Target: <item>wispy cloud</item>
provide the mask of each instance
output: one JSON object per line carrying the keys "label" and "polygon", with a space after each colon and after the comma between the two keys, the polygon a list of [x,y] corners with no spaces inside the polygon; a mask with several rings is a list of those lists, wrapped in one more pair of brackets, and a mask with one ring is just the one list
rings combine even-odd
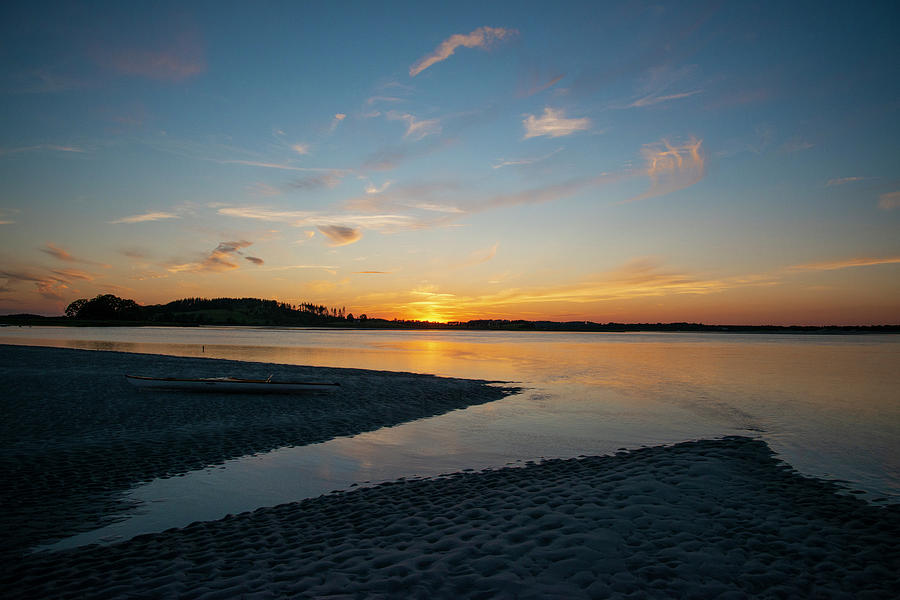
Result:
{"label": "wispy cloud", "polygon": [[366,270],[362,271],[355,271],[354,274],[389,274],[392,272],[388,271]]}
{"label": "wispy cloud", "polygon": [[293,145],[292,144],[291,149],[297,153],[302,155],[306,155],[310,153],[311,148],[309,144],[301,143],[297,143]]}
{"label": "wispy cloud", "polygon": [[412,208],[433,212],[453,214],[463,214],[465,211],[455,206],[442,204],[428,203],[417,203],[409,205]]}
{"label": "wispy cloud", "polygon": [[40,248],[41,251],[59,260],[71,262],[82,262],[65,250],[51,243],[47,243],[44,248]]}
{"label": "wispy cloud", "polygon": [[12,285],[19,283],[33,283],[38,294],[45,298],[53,300],[62,300],[64,291],[69,290],[73,280],[91,281],[95,278],[89,273],[72,269],[55,270],[49,275],[45,275],[31,271],[0,270],[0,278],[6,279]]}
{"label": "wispy cloud", "polygon": [[393,181],[387,180],[380,186],[375,186],[372,182],[368,182],[364,190],[366,194],[380,194],[386,191]]}
{"label": "wispy cloud", "polygon": [[546,79],[542,79],[534,74],[529,80],[525,88],[517,94],[521,97],[530,97],[554,86],[566,76],[563,74],[558,74]]}
{"label": "wispy cloud", "polygon": [[862,257],[833,261],[829,261],[788,266],[788,270],[795,271],[826,271],[843,269],[848,268],[894,264],[900,263],[900,256],[892,256],[888,257]]}
{"label": "wispy cloud", "polygon": [[445,40],[430,54],[422,58],[412,65],[409,70],[410,77],[414,77],[431,66],[448,58],[453,55],[457,48],[461,47],[472,48],[487,48],[495,41],[504,39],[517,33],[516,30],[500,28],[481,27],[468,34],[455,34]]}
{"label": "wispy cloud", "polygon": [[20,212],[15,209],[0,209],[0,225],[5,225],[14,224],[16,221],[9,219],[10,215]]}
{"label": "wispy cloud", "polygon": [[526,290],[509,290],[481,299],[493,303],[515,304],[537,302],[562,302],[585,303],[673,295],[708,295],[740,287],[775,285],[777,281],[762,275],[752,275],[721,278],[712,278],[665,267],[660,261],[651,257],[634,258],[619,267],[590,279],[570,285]]}
{"label": "wispy cloud", "polygon": [[453,144],[455,140],[438,138],[436,137],[418,144],[408,143],[379,149],[367,157],[363,164],[363,168],[371,170],[385,171],[394,169],[404,161],[413,158],[420,158],[441,150]]}
{"label": "wispy cloud", "polygon": [[401,113],[394,111],[389,111],[386,115],[388,119],[395,120],[401,120],[407,122],[407,129],[404,135],[405,138],[410,138],[414,140],[420,140],[429,135],[440,134],[442,130],[441,119],[417,119],[414,115],[407,113]]}
{"label": "wispy cloud", "polygon": [[96,277],[92,274],[84,271],[73,269],[64,269],[60,270],[53,270],[52,272],[59,277],[67,280],[74,279],[86,281],[93,281]]}
{"label": "wispy cloud", "polygon": [[666,140],[656,143],[645,145],[642,151],[646,163],[645,174],[651,179],[651,188],[646,192],[623,202],[631,202],[668,194],[695,184],[705,176],[705,160],[702,150],[702,140],[692,139],[679,146],[675,146]]}
{"label": "wispy cloud", "polygon": [[264,196],[268,197],[280,195],[282,194],[282,190],[269,184],[262,182],[256,182],[245,187],[245,189],[253,196]]}
{"label": "wispy cloud", "polygon": [[108,222],[111,224],[127,224],[147,222],[181,218],[177,215],[169,212],[157,211],[159,212],[151,212],[125,217]]}
{"label": "wispy cloud", "polygon": [[799,136],[794,136],[788,140],[782,145],[782,149],[787,152],[797,152],[810,149],[814,147],[812,143]]}
{"label": "wispy cloud", "polygon": [[562,151],[563,148],[560,147],[547,154],[538,157],[517,159],[503,160],[492,166],[493,169],[497,169],[509,166],[526,166],[538,163],[547,159]]}
{"label": "wispy cloud", "polygon": [[260,161],[242,160],[232,159],[230,160],[215,160],[221,164],[233,164],[256,167],[283,170],[303,172],[322,172],[324,171],[336,173],[347,173],[348,169],[340,169],[320,167],[300,167],[285,163],[279,163]]}
{"label": "wispy cloud", "polygon": [[703,90],[698,89],[691,91],[666,95],[656,95],[652,94],[643,97],[630,104],[628,108],[637,107],[644,107],[666,102],[690,97],[702,93]]}
{"label": "wispy cloud", "polygon": [[0,148],[0,156],[42,151],[49,151],[69,153],[77,153],[79,154],[87,152],[85,149],[78,146],[69,145],[47,144],[37,144],[39,145],[24,146],[5,148]]}
{"label": "wispy cloud", "polygon": [[406,101],[404,98],[389,96],[372,96],[367,99],[366,102],[367,105],[372,105],[376,103],[383,102],[393,103]]}
{"label": "wispy cloud", "polygon": [[183,28],[176,31],[164,32],[158,39],[144,47],[121,47],[115,48],[99,45],[93,50],[94,57],[100,65],[119,74],[143,77],[162,81],[179,82],[200,74],[206,71],[206,63],[204,43],[196,29]]}
{"label": "wispy cloud", "polygon": [[354,230],[360,228],[373,229],[388,232],[418,228],[420,224],[417,220],[409,216],[396,214],[374,214],[370,215],[350,214],[331,214],[308,211],[289,211],[260,207],[246,206],[248,207],[226,207],[218,209],[218,213],[227,216],[260,220],[274,222],[284,222],[296,227],[315,227],[333,241],[334,237],[328,236],[326,229],[340,238],[343,232],[332,229],[336,223],[341,223],[343,228]]}
{"label": "wispy cloud", "polygon": [[329,127],[329,133],[333,133],[336,129],[340,123],[341,123],[346,119],[347,115],[344,113],[336,113],[333,118]]}
{"label": "wispy cloud", "polygon": [[469,267],[485,263],[493,259],[496,255],[500,246],[498,241],[489,248],[478,250],[471,253],[467,259],[458,265],[460,267]]}
{"label": "wispy cloud", "polygon": [[287,211],[258,207],[248,206],[250,207],[229,207],[219,208],[217,212],[223,215],[234,217],[244,218],[276,222],[286,222],[295,226],[313,225],[310,221],[318,214],[310,211]]}
{"label": "wispy cloud", "polygon": [[245,260],[257,265],[262,265],[264,264],[264,260],[260,258],[252,256],[244,256]]}
{"label": "wispy cloud", "polygon": [[524,139],[541,136],[554,137],[560,137],[570,135],[577,132],[590,129],[592,125],[590,118],[565,118],[563,109],[558,110],[546,107],[542,116],[529,115],[522,121],[525,128]]}
{"label": "wispy cloud", "polygon": [[562,182],[512,193],[495,195],[471,208],[470,212],[475,212],[495,208],[528,204],[535,204],[555,201],[569,197],[588,189],[609,183],[618,179],[619,175],[604,174],[592,177],[577,178]]}
{"label": "wispy cloud", "polygon": [[865,180],[872,179],[868,177],[863,177],[856,176],[852,177],[847,177],[830,179],[826,184],[826,187],[838,186]]}
{"label": "wispy cloud", "polygon": [[326,174],[307,176],[290,182],[289,186],[292,188],[307,191],[315,190],[323,188],[335,188],[341,181],[340,173],[336,172],[326,173]]}
{"label": "wispy cloud", "polygon": [[244,240],[232,241],[222,242],[201,261],[195,262],[178,264],[170,266],[167,270],[174,273],[183,272],[219,272],[231,270],[238,268],[238,264],[232,261],[235,255],[242,255],[241,249],[252,245],[252,242]]}
{"label": "wispy cloud", "polygon": [[329,265],[286,265],[288,266],[268,267],[263,270],[273,272],[277,271],[296,270],[323,270],[331,272],[335,272],[338,267]]}
{"label": "wispy cloud", "polygon": [[334,225],[322,225],[317,229],[331,241],[330,246],[342,246],[351,244],[359,241],[362,237],[362,232],[357,228]]}
{"label": "wispy cloud", "polygon": [[883,210],[892,210],[900,207],[900,191],[896,191],[894,192],[886,193],[879,195],[879,208]]}
{"label": "wispy cloud", "polygon": [[150,257],[151,253],[141,248],[135,247],[128,247],[120,250],[120,253],[127,257],[137,259],[145,259]]}

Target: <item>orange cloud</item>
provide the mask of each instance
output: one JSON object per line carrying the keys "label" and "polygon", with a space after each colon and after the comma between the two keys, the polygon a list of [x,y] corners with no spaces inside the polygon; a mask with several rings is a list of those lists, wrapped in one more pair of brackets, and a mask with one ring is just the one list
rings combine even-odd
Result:
{"label": "orange cloud", "polygon": [[359,229],[350,227],[331,225],[318,226],[318,230],[331,241],[331,246],[339,246],[348,245],[357,242],[363,236]]}
{"label": "orange cloud", "polygon": [[238,268],[238,264],[232,261],[233,255],[242,255],[240,249],[252,245],[252,242],[243,240],[237,241],[222,242],[201,261],[192,263],[186,263],[172,266],[167,269],[171,272],[218,272],[230,270]]}
{"label": "orange cloud", "polygon": [[53,273],[59,277],[67,280],[72,279],[77,279],[87,281],[92,281],[96,278],[92,274],[82,271],[74,269],[64,269],[62,270],[54,270]]}
{"label": "orange cloud", "polygon": [[892,257],[864,257],[848,259],[837,261],[831,261],[788,266],[788,270],[799,271],[823,271],[843,269],[848,268],[900,263],[900,256]]}
{"label": "orange cloud", "polygon": [[454,54],[455,50],[461,46],[468,48],[486,48],[495,41],[514,35],[518,31],[509,29],[486,27],[481,27],[468,34],[455,34],[445,40],[430,54],[422,58],[409,68],[409,77],[414,77],[432,65],[447,59]]}
{"label": "orange cloud", "polygon": [[[78,279],[88,281],[93,280],[93,275],[80,271],[65,269],[67,270],[53,271],[51,275],[47,276],[28,271],[0,271],[0,278],[6,279],[8,283],[13,284],[24,282],[29,282],[34,284],[38,294],[45,298],[52,300],[63,300],[62,292],[70,288],[71,279]],[[10,291],[10,288],[3,288],[3,291]]]}
{"label": "orange cloud", "polygon": [[78,262],[79,260],[65,250],[51,243],[47,243],[45,247],[40,249],[43,252],[59,260],[71,262]]}

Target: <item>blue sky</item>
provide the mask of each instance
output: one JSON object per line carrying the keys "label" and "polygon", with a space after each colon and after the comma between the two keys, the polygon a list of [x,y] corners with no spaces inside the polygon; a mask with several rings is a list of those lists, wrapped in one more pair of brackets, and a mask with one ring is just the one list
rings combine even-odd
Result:
{"label": "blue sky", "polygon": [[0,312],[58,314],[73,299],[109,292],[148,304],[188,296],[253,296],[330,304],[378,316],[448,320],[478,317],[767,323],[879,323],[900,321],[897,9],[892,3],[832,6],[809,3],[491,3],[273,3],[35,4],[3,6],[0,132]]}

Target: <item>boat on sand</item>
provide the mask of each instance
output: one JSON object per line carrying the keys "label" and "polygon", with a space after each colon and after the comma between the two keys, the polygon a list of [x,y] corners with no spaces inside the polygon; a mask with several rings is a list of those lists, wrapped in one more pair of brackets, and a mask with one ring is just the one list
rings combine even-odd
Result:
{"label": "boat on sand", "polygon": [[151,377],[125,374],[126,380],[137,388],[192,391],[228,392],[245,393],[271,392],[278,393],[320,391],[328,391],[340,387],[340,383],[326,382],[294,381],[273,381],[271,376],[266,379],[244,379],[229,377],[196,378]]}

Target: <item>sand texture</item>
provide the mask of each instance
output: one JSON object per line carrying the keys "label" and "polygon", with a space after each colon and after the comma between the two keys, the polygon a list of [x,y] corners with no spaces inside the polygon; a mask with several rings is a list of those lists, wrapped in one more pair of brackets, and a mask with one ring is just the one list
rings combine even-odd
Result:
{"label": "sand texture", "polygon": [[[122,503],[116,494],[140,482],[178,474],[237,457],[285,446],[306,444],[362,432],[501,398],[514,391],[476,381],[409,374],[347,369],[320,368],[111,352],[0,345],[0,508],[0,556],[15,555],[40,542],[48,542],[104,524],[131,506]],[[283,380],[316,380],[341,382],[339,390],[309,394],[258,394],[161,392],[136,389],[125,381],[124,373],[154,376],[206,377],[210,376],[273,377]]]}
{"label": "sand texture", "polygon": [[615,456],[549,461],[528,466],[393,483],[339,493],[137,538],[116,545],[38,554],[23,559],[2,583],[6,597],[101,598],[109,597],[248,598],[608,598],[891,598],[900,586],[898,555],[900,516],[894,508],[876,508],[853,496],[837,495],[834,484],[802,477],[774,459],[765,443],[740,437],[643,449]]}

